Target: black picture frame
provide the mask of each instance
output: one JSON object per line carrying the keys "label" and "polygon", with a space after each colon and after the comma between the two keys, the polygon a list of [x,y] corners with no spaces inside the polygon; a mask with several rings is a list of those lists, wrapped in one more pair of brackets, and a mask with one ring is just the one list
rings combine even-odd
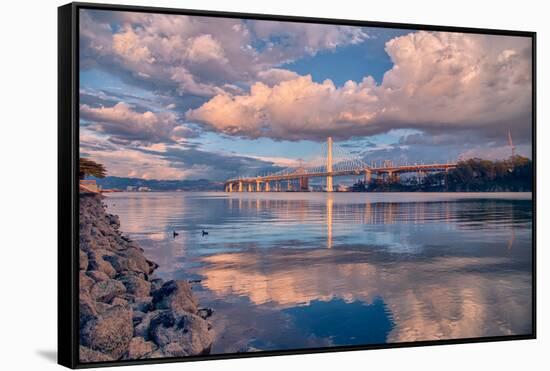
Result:
{"label": "black picture frame", "polygon": [[[58,363],[69,368],[82,368],[195,361],[317,353],[389,348],[393,348],[536,339],[536,289],[537,285],[536,274],[536,134],[536,32],[401,23],[394,23],[261,14],[135,6],[75,2],[58,7],[58,320]],[[153,359],[115,361],[92,363],[80,363],[78,357],[79,338],[78,327],[79,257],[78,253],[79,235],[79,210],[78,173],[77,168],[79,153],[79,16],[79,9],[89,9],[232,18],[357,26],[468,33],[529,37],[532,42],[532,139],[533,182],[532,203],[533,216],[532,241],[532,329],[530,334],[393,343],[378,345],[352,346],[336,346],[328,348],[314,348],[290,350],[284,350]]]}

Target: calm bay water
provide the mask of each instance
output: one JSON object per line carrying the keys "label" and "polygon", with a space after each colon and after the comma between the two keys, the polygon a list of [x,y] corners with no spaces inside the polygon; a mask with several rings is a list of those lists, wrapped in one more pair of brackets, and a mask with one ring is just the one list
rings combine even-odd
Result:
{"label": "calm bay water", "polygon": [[[212,320],[217,336],[212,353],[223,353],[258,349],[265,350],[461,338],[531,333],[531,300],[532,210],[530,193],[443,194],[405,193],[255,193],[167,192],[163,193],[112,193],[105,199],[109,212],[120,215],[122,231],[141,243],[148,257],[160,265],[157,275],[167,279],[201,279],[192,286],[202,305],[215,310]],[[180,235],[173,238],[174,229]]]}

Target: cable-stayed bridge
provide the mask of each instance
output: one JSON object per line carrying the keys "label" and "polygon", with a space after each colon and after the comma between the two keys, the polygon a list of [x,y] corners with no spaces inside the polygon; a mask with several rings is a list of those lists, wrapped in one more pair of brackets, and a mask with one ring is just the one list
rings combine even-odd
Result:
{"label": "cable-stayed bridge", "polygon": [[373,164],[369,165],[360,159],[352,155],[333,142],[332,138],[328,137],[319,154],[312,160],[293,167],[288,167],[282,170],[268,174],[249,177],[245,176],[229,179],[225,183],[225,192],[270,192],[293,191],[309,191],[309,178],[321,177],[325,178],[325,189],[328,193],[333,191],[333,178],[340,176],[354,176],[362,175],[366,184],[370,183],[373,176],[377,178],[391,178],[404,173],[415,173],[419,175],[437,172],[445,172],[456,167],[456,163],[411,164],[395,166],[392,161],[385,161],[380,164]]}

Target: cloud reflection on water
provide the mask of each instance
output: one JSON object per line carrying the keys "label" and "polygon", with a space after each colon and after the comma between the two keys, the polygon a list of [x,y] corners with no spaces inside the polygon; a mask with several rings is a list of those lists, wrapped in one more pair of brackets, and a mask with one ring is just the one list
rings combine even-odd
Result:
{"label": "cloud reflection on water", "polygon": [[203,285],[220,297],[235,295],[248,297],[255,305],[268,304],[280,308],[308,305],[314,300],[329,301],[338,297],[349,303],[356,301],[371,303],[378,297],[382,297],[393,315],[396,325],[388,338],[390,342],[516,334],[529,332],[531,322],[526,320],[530,315],[530,280],[528,274],[519,272],[507,272],[498,267],[506,263],[508,259],[487,257],[481,258],[449,257],[436,258],[428,262],[408,261],[396,265],[376,261],[376,254],[359,252],[318,250],[293,252],[281,249],[266,262],[257,252],[233,253],[212,256],[204,259],[207,264],[202,271],[204,278]]}
{"label": "cloud reflection on water", "polygon": [[[237,351],[251,342],[274,348],[335,345],[334,337],[322,338],[306,333],[295,316],[335,302],[363,309],[381,299],[393,323],[391,330],[385,335],[388,342],[442,339],[529,333],[531,328],[531,210],[527,195],[492,194],[488,195],[403,195],[247,194],[232,196],[193,193],[187,194],[125,195],[131,199],[125,202],[122,194],[108,201],[117,204],[112,210],[121,216],[123,229],[139,239],[149,255],[160,264],[159,273],[167,278],[203,277],[199,293],[202,302],[216,308],[215,325],[220,334],[215,352]],[[203,228],[210,230],[210,235],[205,239],[196,232]],[[176,240],[168,236],[173,228],[182,234]]]}

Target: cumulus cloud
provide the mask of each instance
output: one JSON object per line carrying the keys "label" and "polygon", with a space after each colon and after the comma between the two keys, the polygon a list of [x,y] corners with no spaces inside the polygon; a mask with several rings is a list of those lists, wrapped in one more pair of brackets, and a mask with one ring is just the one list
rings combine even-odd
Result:
{"label": "cumulus cloud", "polygon": [[201,63],[213,60],[218,61],[223,64],[228,62],[225,56],[224,50],[218,41],[213,38],[211,34],[204,34],[206,35],[201,35],[194,38],[190,39],[189,48],[187,54],[188,59],[193,62]]}
{"label": "cumulus cloud", "polygon": [[236,84],[247,84],[258,79],[261,72],[308,55],[313,55],[322,50],[332,50],[341,45],[358,44],[369,37],[364,30],[356,27],[258,21],[243,21],[238,19],[179,16],[172,15],[82,10],[80,25],[81,66],[97,66],[116,73],[129,82],[163,91],[175,91],[179,94],[192,94],[200,96],[210,96],[221,93]]}
{"label": "cumulus cloud", "polygon": [[330,135],[339,138],[380,133],[397,128],[414,128],[424,130],[456,129],[520,125],[524,128],[530,119],[531,83],[530,39],[522,38],[419,31],[386,42],[386,50],[394,65],[385,75],[381,84],[377,85],[372,77],[367,76],[360,82],[349,81],[339,88],[330,79],[320,83],[314,82],[310,76],[289,77],[272,86],[263,82],[253,83],[248,94],[236,95],[224,93],[217,95],[198,108],[189,110],[186,115],[188,120],[199,122],[214,130],[227,134],[250,138],[267,137],[284,140],[299,140],[304,139],[321,140]]}
{"label": "cumulus cloud", "polygon": [[91,123],[91,129],[106,134],[119,143],[137,141],[144,143],[173,142],[188,137],[194,136],[193,130],[180,123],[176,114],[169,111],[155,113],[150,111],[140,112],[135,111],[128,103],[121,102],[109,107],[102,106],[96,107],[92,107],[86,104],[80,104],[80,119]]}
{"label": "cumulus cloud", "polygon": [[127,60],[129,63],[136,64],[142,63],[151,64],[156,61],[147,45],[141,45],[139,37],[131,27],[126,27],[124,31],[113,35],[112,44],[113,51],[119,55],[122,59]]}

